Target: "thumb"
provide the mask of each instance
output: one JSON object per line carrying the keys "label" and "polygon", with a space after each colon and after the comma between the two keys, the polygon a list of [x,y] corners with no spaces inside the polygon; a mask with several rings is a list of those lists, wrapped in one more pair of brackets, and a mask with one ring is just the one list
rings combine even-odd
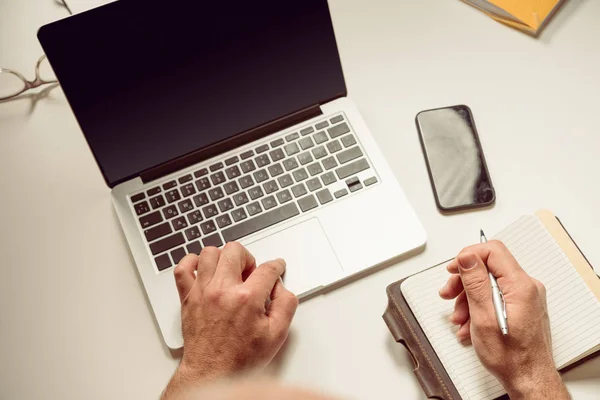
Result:
{"label": "thumb", "polygon": [[488,271],[481,257],[474,253],[464,253],[457,257],[459,271],[468,302],[470,316],[472,320],[476,321],[486,317],[494,312],[493,307],[490,281],[488,275]]}

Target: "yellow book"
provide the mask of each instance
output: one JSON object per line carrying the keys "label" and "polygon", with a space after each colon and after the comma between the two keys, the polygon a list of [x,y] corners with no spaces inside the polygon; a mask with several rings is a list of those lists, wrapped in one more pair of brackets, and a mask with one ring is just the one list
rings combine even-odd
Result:
{"label": "yellow book", "polygon": [[552,16],[558,9],[565,0],[461,0],[479,9],[496,20],[532,35],[537,36],[545,26]]}

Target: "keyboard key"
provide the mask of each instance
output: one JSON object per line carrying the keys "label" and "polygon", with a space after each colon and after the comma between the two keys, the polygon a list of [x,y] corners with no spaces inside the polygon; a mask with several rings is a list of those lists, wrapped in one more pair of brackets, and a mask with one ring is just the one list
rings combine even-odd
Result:
{"label": "keyboard key", "polygon": [[261,170],[255,172],[253,175],[256,182],[257,183],[259,183],[269,179],[269,176],[266,170],[265,169],[261,169]]}
{"label": "keyboard key", "polygon": [[336,125],[332,127],[327,130],[331,138],[333,139],[349,132],[350,132],[350,130],[347,124],[343,122],[343,124]]}
{"label": "keyboard key", "polygon": [[212,175],[211,176],[211,180],[214,186],[219,185],[224,182],[225,182],[226,179],[224,174],[222,173],[224,172],[218,172]]}
{"label": "keyboard key", "polygon": [[150,211],[150,208],[147,202],[145,201],[142,202],[134,205],[134,207],[135,211],[138,216],[141,215],[142,215]]}
{"label": "keyboard key", "polygon": [[333,172],[329,172],[321,176],[323,183],[326,186],[336,182],[337,180]]}
{"label": "keyboard key", "polygon": [[266,144],[260,146],[255,149],[256,153],[260,154],[268,150],[269,148],[270,147]]}
{"label": "keyboard key", "polygon": [[170,258],[168,254],[164,254],[155,258],[155,262],[159,271],[165,270],[166,269],[172,266],[172,264]]}
{"label": "keyboard key", "polygon": [[313,134],[313,138],[317,145],[327,141],[328,139],[328,137],[326,133],[322,131],[321,132],[317,132],[314,136]]}
{"label": "keyboard key", "polygon": [[233,209],[233,204],[231,200],[229,199],[225,199],[223,200],[222,200],[217,203],[220,211],[222,212],[226,212],[232,209]]}
{"label": "keyboard key", "polygon": [[147,241],[150,242],[167,235],[171,233],[172,231],[170,224],[167,222],[152,228],[145,230],[144,233]]}
{"label": "keyboard key", "polygon": [[239,160],[239,159],[236,155],[225,160],[225,165],[228,166],[232,165],[233,164],[238,162]]}
{"label": "keyboard key", "polygon": [[288,158],[282,162],[284,167],[286,171],[289,171],[294,169],[298,167],[299,165],[295,158]]}
{"label": "keyboard key", "polygon": [[152,196],[156,194],[161,192],[161,188],[158,186],[150,189],[146,192],[148,196]]}
{"label": "keyboard key", "polygon": [[314,155],[315,159],[319,159],[324,157],[328,155],[327,151],[324,146],[320,146],[315,148],[312,150],[313,157]]}
{"label": "keyboard key", "polygon": [[207,189],[211,187],[210,183],[208,179],[209,178],[201,178],[195,182],[196,186],[200,192]]}
{"label": "keyboard key", "polygon": [[302,153],[297,156],[299,161],[301,165],[305,165],[313,161],[313,159],[310,152],[307,151],[307,152]]}
{"label": "keyboard key", "polygon": [[275,177],[282,174],[284,171],[282,166],[278,163],[279,164],[275,164],[268,167],[269,175],[270,173],[271,177]]}
{"label": "keyboard key", "polygon": [[164,252],[173,248],[177,246],[183,245],[185,242],[185,238],[181,232],[177,232],[177,233],[150,244],[150,249],[153,255]]}
{"label": "keyboard key", "polygon": [[263,154],[255,158],[256,165],[260,168],[269,164],[271,163],[267,154]]}
{"label": "keyboard key", "polygon": [[316,129],[321,129],[325,128],[329,126],[329,123],[326,121],[322,121],[324,122],[321,122],[315,125]]}
{"label": "keyboard key", "polygon": [[277,184],[274,179],[263,184],[263,186],[265,193],[269,194],[274,192],[278,190],[279,189]]}
{"label": "keyboard key", "polygon": [[357,143],[355,137],[352,135],[347,135],[340,139],[342,143],[346,148],[351,146]]}
{"label": "keyboard key", "polygon": [[244,209],[242,207],[231,212],[233,219],[236,222],[243,220],[247,218],[247,215]]}
{"label": "keyboard key", "polygon": [[145,197],[145,193],[139,193],[131,197],[131,202],[134,203],[135,203],[144,199]]}
{"label": "keyboard key", "polygon": [[305,136],[306,135],[314,132],[314,128],[310,127],[303,129],[300,131],[301,135]]}
{"label": "keyboard key", "polygon": [[297,198],[306,194],[307,192],[306,188],[305,187],[301,182],[300,184],[296,185],[291,188],[292,192],[296,198]]}
{"label": "keyboard key", "polygon": [[240,176],[241,174],[240,170],[238,166],[233,166],[231,167],[226,169],[225,172],[228,178],[230,179],[234,179]]}
{"label": "keyboard key", "polygon": [[247,193],[242,192],[233,196],[233,199],[236,205],[239,206],[244,204],[248,202],[249,200],[246,194]]}
{"label": "keyboard key", "polygon": [[178,215],[179,215],[179,213],[175,205],[173,205],[168,207],[167,207],[162,210],[164,218],[167,219],[169,219]]}
{"label": "keyboard key", "polygon": [[202,241],[205,247],[210,246],[219,247],[223,245],[223,241],[218,233],[216,233],[203,239]]}
{"label": "keyboard key", "polygon": [[196,191],[194,185],[190,183],[191,184],[187,184],[181,187],[181,192],[185,198],[192,195],[196,193]]}
{"label": "keyboard key", "polygon": [[296,182],[300,182],[301,181],[308,178],[308,175],[305,169],[304,168],[300,168],[302,169],[296,170],[293,173],[294,178]]}
{"label": "keyboard key", "polygon": [[178,190],[176,189],[171,189],[165,193],[165,197],[166,197],[168,203],[172,203],[181,199],[181,196]]}
{"label": "keyboard key", "polygon": [[212,201],[214,201],[224,197],[224,194],[221,188],[214,188],[210,190],[209,191],[209,195]]}
{"label": "keyboard key", "polygon": [[359,180],[358,182],[350,186],[349,185],[350,192],[355,192],[363,188],[363,187]]}
{"label": "keyboard key", "polygon": [[312,192],[321,188],[322,186],[318,176],[307,181],[306,184],[307,188]]}
{"label": "keyboard key", "polygon": [[183,184],[192,180],[193,179],[191,174],[189,174],[184,176],[183,176],[178,179],[178,182],[181,184]]}
{"label": "keyboard key", "polygon": [[[270,155],[273,162],[276,162],[286,157],[282,149],[279,148],[272,151],[268,154]],[[281,139],[282,141],[283,143],[283,139]]]}
{"label": "keyboard key", "polygon": [[329,189],[326,188],[316,193],[316,195],[319,201],[322,205],[332,201],[334,199],[333,198],[329,190]]}
{"label": "keyboard key", "polygon": [[226,242],[234,241],[286,220],[299,214],[299,210],[295,203],[292,202],[278,208],[273,209],[261,215],[244,221],[222,231],[223,236]]}
{"label": "keyboard key", "polygon": [[240,158],[243,160],[245,160],[253,156],[254,154],[254,153],[251,149],[240,154]]}
{"label": "keyboard key", "polygon": [[192,201],[188,199],[187,199],[178,203],[178,207],[181,213],[185,213],[192,210],[194,207]]}
{"label": "keyboard key", "polygon": [[160,211],[156,211],[152,213],[140,218],[139,220],[142,228],[147,228],[158,223],[163,221],[162,214],[161,216]]}
{"label": "keyboard key", "polygon": [[327,147],[330,153],[334,153],[343,149],[339,141],[337,140],[334,141],[327,144]]}
{"label": "keyboard key", "polygon": [[285,138],[287,142],[290,142],[299,138],[299,134],[296,132],[291,134],[290,134],[285,137],[287,138]]}
{"label": "keyboard key", "polygon": [[263,196],[264,196],[264,194],[262,190],[259,186],[255,186],[255,187],[249,189],[248,192],[251,199],[254,200]]}
{"label": "keyboard key", "polygon": [[264,210],[267,210],[273,208],[277,206],[277,201],[276,201],[274,196],[269,196],[261,200]]}
{"label": "keyboard key", "polygon": [[305,197],[297,201],[300,208],[303,212],[305,212],[317,207],[318,205],[314,195],[310,195]]}
{"label": "keyboard key", "polygon": [[336,116],[330,119],[330,122],[333,124],[335,124],[339,122],[343,121],[343,116],[341,115],[337,115],[339,116]]}
{"label": "keyboard key", "polygon": [[165,205],[166,204],[164,199],[162,195],[158,195],[149,199],[150,204],[154,210]]}
{"label": "keyboard key", "polygon": [[202,249],[202,247],[199,241],[195,241],[187,245],[187,250],[189,254],[194,254],[199,255]]}
{"label": "keyboard key", "polygon": [[344,196],[348,194],[348,191],[346,189],[342,189],[337,191],[334,193],[335,198],[339,198]]}
{"label": "keyboard key", "polygon": [[300,150],[298,146],[295,142],[294,142],[285,146],[284,149],[287,155],[290,156],[291,156],[299,152]]}
{"label": "keyboard key", "polygon": [[204,215],[207,219],[217,215],[219,213],[215,204],[210,204],[202,209],[202,211]]}
{"label": "keyboard key", "polygon": [[234,181],[229,181],[231,182],[227,182],[223,187],[225,191],[226,194],[229,195],[238,191],[239,191],[239,189],[238,184]]}
{"label": "keyboard key", "polygon": [[171,221],[172,225],[174,230],[180,230],[187,227],[188,225],[186,220],[185,217],[181,216],[183,217],[179,217]]}
{"label": "keyboard key", "polygon": [[192,225],[202,221],[202,215],[200,211],[201,210],[195,210],[187,215],[189,223]]}
{"label": "keyboard key", "polygon": [[252,216],[261,212],[263,210],[258,202],[254,202],[247,205],[246,208],[248,212],[249,215]]}
{"label": "keyboard key", "polygon": [[377,177],[374,176],[367,179],[363,182],[365,186],[370,186],[378,182],[378,181]]}
{"label": "keyboard key", "polygon": [[256,169],[256,167],[253,161],[252,160],[248,160],[241,163],[240,166],[243,172],[246,173],[250,172]]}
{"label": "keyboard key", "polygon": [[208,174],[208,170],[207,168],[203,168],[199,170],[193,173],[196,178],[199,178],[203,176]]}
{"label": "keyboard key", "polygon": [[292,196],[289,190],[286,189],[286,190],[280,192],[276,194],[277,198],[281,204],[285,203],[292,200]]}
{"label": "keyboard key", "polygon": [[345,165],[335,171],[339,179],[344,179],[348,177],[356,174],[360,172],[369,168],[368,162],[364,158]]}
{"label": "keyboard key", "polygon": [[177,264],[185,257],[186,253],[183,247],[181,247],[170,252],[171,256],[172,257],[175,264]]}
{"label": "keyboard key", "polygon": [[176,181],[170,181],[163,184],[163,189],[165,189],[166,190],[174,187],[178,185],[177,184]]}
{"label": "keyboard key", "polygon": [[188,229],[184,232],[188,241],[191,241],[200,237],[201,236],[199,228],[195,226],[192,227]]}
{"label": "keyboard key", "polygon": [[244,189],[253,185],[254,185],[254,182],[251,176],[245,176],[241,178],[238,181],[242,189]]}
{"label": "keyboard key", "polygon": [[284,139],[282,138],[280,138],[275,140],[271,142],[270,143],[271,147],[274,148],[280,146],[284,144]]}
{"label": "keyboard key", "polygon": [[223,168],[224,166],[222,162],[219,162],[214,164],[209,167],[211,172],[214,172],[218,170]]}
{"label": "keyboard key", "polygon": [[200,207],[206,204],[208,204],[209,201],[207,195],[204,193],[202,193],[198,195],[193,197],[194,202],[197,207]]}
{"label": "keyboard key", "polygon": [[304,150],[308,149],[314,146],[314,144],[311,138],[310,137],[306,137],[299,140],[300,147]]}
{"label": "keyboard key", "polygon": [[323,172],[323,170],[320,164],[321,163],[316,162],[308,166],[307,169],[310,175],[313,176],[314,176]]}
{"label": "keyboard key", "polygon": [[355,159],[360,157],[364,155],[363,154],[361,150],[357,145],[356,147],[354,147],[337,154],[337,158],[340,163],[340,164],[344,164]]}
{"label": "keyboard key", "polygon": [[216,227],[213,221],[211,220],[210,220],[200,224],[200,227],[202,231],[204,234],[208,234],[214,232],[216,229]]}
{"label": "keyboard key", "polygon": [[331,156],[322,160],[323,165],[326,170],[329,170],[333,168],[337,167],[337,163],[333,156]]}
{"label": "keyboard key", "polygon": [[226,214],[216,218],[217,224],[220,227],[218,228],[223,228],[232,224],[230,217]]}
{"label": "keyboard key", "polygon": [[290,174],[286,174],[278,178],[278,181],[281,188],[284,188],[293,184],[294,182]]}

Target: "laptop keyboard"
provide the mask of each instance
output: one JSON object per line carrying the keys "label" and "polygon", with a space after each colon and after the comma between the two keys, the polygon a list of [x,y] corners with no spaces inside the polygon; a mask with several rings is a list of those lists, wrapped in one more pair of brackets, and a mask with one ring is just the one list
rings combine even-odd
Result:
{"label": "laptop keyboard", "polygon": [[[221,246],[228,241],[235,241],[286,220],[315,209],[374,184],[378,181],[355,136],[343,115],[337,116],[230,157],[222,161],[154,187],[130,197],[142,231],[159,272],[175,265],[188,253],[199,254],[202,248],[208,246]],[[373,173],[361,182],[356,174],[370,169]]]}

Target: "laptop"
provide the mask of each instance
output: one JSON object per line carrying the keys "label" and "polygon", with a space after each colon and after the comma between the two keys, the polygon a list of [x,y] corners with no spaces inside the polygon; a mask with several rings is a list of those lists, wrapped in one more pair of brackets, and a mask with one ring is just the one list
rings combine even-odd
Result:
{"label": "laptop", "polygon": [[187,253],[199,253],[204,246],[221,246],[230,241],[240,241],[262,262],[282,256],[287,262],[284,284],[301,298],[425,245],[426,234],[346,89],[327,0],[318,0],[199,2],[179,1],[176,8],[167,2],[118,1],[41,27],[37,35],[57,76],[108,187],[112,189],[112,199],[165,343],[171,348],[182,347],[180,308],[172,270]]}

